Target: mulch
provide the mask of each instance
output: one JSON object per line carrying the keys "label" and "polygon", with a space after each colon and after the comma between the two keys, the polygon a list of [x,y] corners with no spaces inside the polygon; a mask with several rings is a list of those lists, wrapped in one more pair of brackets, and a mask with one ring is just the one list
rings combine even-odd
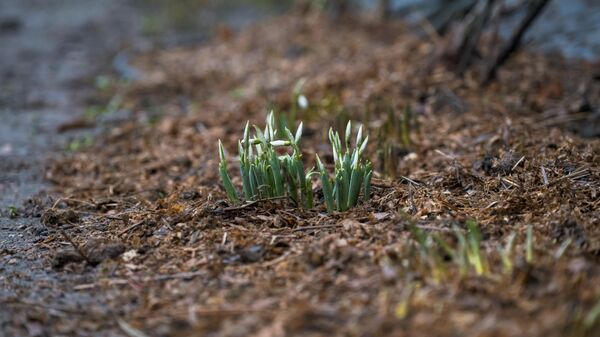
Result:
{"label": "mulch", "polygon": [[[460,79],[438,61],[435,41],[411,35],[401,23],[348,22],[288,16],[277,18],[201,47],[155,51],[136,58],[134,65],[143,75],[140,80],[122,89],[122,109],[131,111],[132,118],[109,128],[88,148],[55,161],[46,174],[55,187],[56,202],[48,206],[44,218],[52,233],[42,244],[50,248],[48,259],[60,272],[87,275],[79,284],[55,290],[63,293],[86,292],[97,301],[80,310],[81,314],[38,317],[56,333],[88,334],[115,329],[132,336],[139,330],[150,336],[567,336],[592,336],[600,326],[585,324],[587,315],[600,298],[600,149],[598,117],[600,83],[594,76],[595,64],[519,51],[499,72],[497,81],[486,87],[479,85],[477,66]],[[302,145],[307,166],[313,165],[316,152],[331,165],[327,127],[342,128],[348,118],[364,124],[372,138],[368,151],[376,169],[371,200],[343,213],[327,214],[315,180],[316,209],[300,209],[287,199],[265,200],[241,206],[228,203],[218,177],[217,139],[221,139],[229,151],[231,176],[235,185],[242,186],[234,154],[246,120],[261,126],[271,104],[282,110],[289,109],[292,89],[300,78],[306,79],[303,91],[312,107],[299,115],[306,125]],[[440,282],[422,256],[409,228],[414,225],[453,241],[453,227],[464,229],[466,219],[476,219],[482,233],[482,248],[489,260],[493,276],[459,275],[457,268],[446,258],[447,276]],[[400,116],[406,107],[411,109],[410,144],[403,143],[397,133],[383,133],[390,109]],[[512,232],[517,233],[513,272],[504,274],[498,249]],[[525,261],[525,234],[528,224],[534,228],[534,262]],[[391,173],[378,151],[384,143],[395,149]],[[59,250],[75,245],[87,258],[66,252]],[[560,257],[557,252],[568,239],[571,243]],[[64,232],[74,244],[66,244]]]}

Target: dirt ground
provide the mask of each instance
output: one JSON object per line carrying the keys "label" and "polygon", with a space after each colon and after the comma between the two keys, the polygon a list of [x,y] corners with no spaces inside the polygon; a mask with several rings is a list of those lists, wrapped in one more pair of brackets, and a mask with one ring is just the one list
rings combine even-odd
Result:
{"label": "dirt ground", "polygon": [[[18,208],[22,228],[11,233],[34,232],[27,249],[2,244],[0,331],[7,336],[443,336],[599,336],[600,326],[600,165],[600,75],[598,63],[520,51],[499,73],[499,80],[487,87],[479,85],[477,67],[460,79],[435,59],[435,38],[414,37],[400,22],[378,23],[356,18],[332,22],[317,16],[283,16],[235,33],[226,27],[218,28],[215,40],[204,46],[151,51],[130,61],[139,77],[130,83],[113,82],[95,95],[93,100],[119,105],[117,111],[129,111],[92,138],[52,160],[43,174],[52,189]],[[242,186],[234,153],[246,120],[262,126],[269,105],[288,110],[292,89],[301,78],[311,108],[298,114],[305,124],[302,148],[305,162],[312,167],[316,152],[330,165],[332,158],[326,135],[329,125],[341,129],[348,119],[364,125],[372,140],[367,151],[376,169],[371,200],[347,212],[327,214],[315,179],[316,208],[303,210],[285,198],[234,205],[227,201],[218,177],[217,139],[223,140],[230,158],[230,173],[236,186]],[[481,252],[488,271],[461,270],[441,242],[458,248],[457,232],[466,234],[468,218],[476,221],[481,232]],[[390,129],[390,111],[408,125],[405,135]],[[500,251],[514,235],[514,250],[506,261]],[[418,244],[419,234],[429,236],[425,245]],[[527,227],[532,229],[531,243],[527,244]],[[35,261],[23,271],[23,260]]]}
{"label": "dirt ground", "polygon": [[[64,297],[53,290],[61,284],[68,286],[71,276],[54,272],[46,262],[48,250],[43,244],[49,233],[39,220],[44,207],[32,197],[43,194],[51,188],[44,177],[48,160],[63,155],[66,144],[81,137],[83,132],[91,133],[89,129],[61,130],[73,122],[96,93],[92,83],[95,75],[107,68],[120,39],[114,32],[118,30],[127,35],[123,25],[127,13],[115,11],[114,2],[105,1],[106,6],[77,4],[73,1],[27,1],[4,1],[0,3],[0,119],[0,261],[0,336],[48,335],[35,320],[18,314],[19,310],[5,304],[16,298],[54,305]],[[73,294],[66,299],[73,306],[92,302],[93,298],[85,294]],[[109,30],[99,22],[112,22]],[[28,329],[19,322],[27,323]]]}

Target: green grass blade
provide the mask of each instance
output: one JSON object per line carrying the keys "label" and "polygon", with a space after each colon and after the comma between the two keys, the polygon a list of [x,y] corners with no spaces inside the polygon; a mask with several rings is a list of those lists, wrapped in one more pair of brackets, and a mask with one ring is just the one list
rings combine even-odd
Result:
{"label": "green grass blade", "polygon": [[227,170],[227,163],[224,148],[220,139],[218,142],[218,148],[220,160],[219,167],[219,171],[221,180],[224,187],[226,191],[227,196],[229,200],[237,204],[239,201],[237,194],[229,176]]}
{"label": "green grass blade", "polygon": [[291,199],[298,204],[299,203],[298,192],[298,187],[295,181],[295,176],[293,172],[293,159],[289,156],[287,156],[284,161],[285,168],[284,173],[288,188],[288,194]]}
{"label": "green grass blade", "polygon": [[285,192],[284,191],[284,186],[283,179],[281,173],[281,168],[279,160],[277,154],[273,151],[270,155],[270,161],[273,179],[275,194],[275,196],[283,196]]}
{"label": "green grass blade", "polygon": [[469,245],[469,253],[470,259],[478,275],[484,275],[488,274],[488,267],[487,260],[484,256],[481,251],[481,234],[478,228],[476,221],[472,219],[465,221],[469,231],[467,236],[467,240]]}
{"label": "green grass blade", "polygon": [[258,187],[259,185],[256,174],[256,170],[255,165],[251,165],[249,168],[249,176],[250,184],[251,200],[255,200],[259,198],[259,192]]}
{"label": "green grass blade", "polygon": [[328,176],[327,172],[323,171],[321,173],[321,179],[323,192],[326,205],[327,209],[329,213],[332,213],[334,209],[334,195],[329,176]]}
{"label": "green grass blade", "polygon": [[364,140],[360,146],[359,151],[359,155],[361,155],[365,150],[368,144],[369,136],[367,136]]}
{"label": "green grass blade", "polygon": [[344,180],[342,172],[338,172],[335,177],[335,192],[336,204],[338,211],[345,211],[346,209],[346,201],[345,195],[347,194],[345,190],[344,184]]}
{"label": "green grass blade", "polygon": [[303,123],[301,122],[298,127],[296,131],[296,133],[294,137],[294,142],[297,146],[299,143],[302,135],[303,129]]}
{"label": "green grass blade", "polygon": [[348,152],[350,148],[350,144],[351,128],[351,121],[349,120],[346,127],[345,134],[345,143],[346,149]]}
{"label": "green grass blade", "polygon": [[503,266],[504,271],[506,274],[510,274],[512,272],[513,268],[512,254],[514,243],[516,236],[516,232],[512,232],[509,236],[506,244],[502,250],[501,248],[501,258]]}
{"label": "green grass blade", "polygon": [[366,167],[365,173],[364,176],[364,189],[363,200],[367,202],[370,198],[371,190],[371,182],[372,174],[373,172],[371,163],[368,163]]}
{"label": "green grass blade", "polygon": [[221,179],[224,187],[226,191],[227,196],[229,200],[235,203],[239,203],[239,200],[236,193],[235,189],[227,172],[226,166],[222,165],[219,170]]}
{"label": "green grass blade", "polygon": [[468,246],[467,241],[464,235],[458,227],[454,227],[454,232],[459,244],[457,250],[456,248],[457,263],[459,266],[459,270],[461,271],[461,275],[466,275],[468,271]]}
{"label": "green grass blade", "polygon": [[328,213],[332,213],[334,209],[334,192],[330,180],[329,176],[322,163],[318,155],[316,156],[317,166],[320,173],[321,181],[322,185],[322,189],[326,205]]}
{"label": "green grass blade", "polygon": [[243,186],[243,190],[244,196],[246,200],[251,200],[252,198],[252,192],[250,186],[250,180],[249,169],[247,165],[242,163],[240,166],[240,170],[242,178]]}
{"label": "green grass blade", "polygon": [[304,182],[306,186],[306,208],[311,210],[314,206],[313,194],[312,187],[312,178],[311,180],[312,175],[311,174],[307,174]]}
{"label": "green grass blade", "polygon": [[347,205],[348,208],[354,207],[357,204],[360,192],[360,189],[364,175],[363,171],[359,168],[357,168],[352,170],[348,192]]}
{"label": "green grass blade", "polygon": [[532,264],[534,260],[533,251],[533,229],[531,225],[527,225],[526,244],[526,261],[528,264]]}
{"label": "green grass blade", "polygon": [[456,249],[452,248],[448,243],[448,242],[438,235],[434,235],[432,236],[435,242],[441,247],[452,260],[456,260],[458,257]]}
{"label": "green grass blade", "polygon": [[262,131],[258,127],[254,125],[255,126],[253,126],[255,130],[256,136],[264,146],[267,146],[267,142],[268,143],[266,138]]}
{"label": "green grass blade", "polygon": [[585,329],[590,330],[594,327],[599,320],[600,318],[600,298],[596,303],[589,311],[585,316],[583,323]]}
{"label": "green grass blade", "polygon": [[361,124],[357,133],[356,144],[357,147],[360,147],[362,143],[362,137],[363,129]]}

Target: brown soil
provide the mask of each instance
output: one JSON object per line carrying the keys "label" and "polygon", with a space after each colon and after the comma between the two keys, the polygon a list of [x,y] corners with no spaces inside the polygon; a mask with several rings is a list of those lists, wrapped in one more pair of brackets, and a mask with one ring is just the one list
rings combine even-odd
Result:
{"label": "brown soil", "polygon": [[[65,273],[76,273],[82,276],[54,290],[64,298],[85,291],[93,300],[87,306],[74,308],[54,303],[23,301],[17,296],[8,301],[20,323],[35,321],[47,327],[49,335],[113,333],[182,336],[594,336],[600,325],[584,321],[600,298],[600,166],[600,140],[581,138],[581,134],[597,136],[600,83],[593,64],[528,53],[519,53],[502,69],[498,82],[484,89],[477,82],[477,69],[461,80],[432,59],[434,43],[410,36],[400,24],[375,24],[359,21],[330,23],[312,18],[281,17],[233,36],[225,29],[220,39],[202,48],[163,51],[141,56],[135,63],[144,78],[119,92],[135,118],[109,130],[90,148],[55,162],[46,174],[60,198],[49,204],[43,219],[51,234],[39,244],[49,249],[48,262]],[[303,140],[306,161],[312,164],[316,152],[327,159],[326,129],[346,116],[363,122],[365,105],[378,99],[389,102],[397,112],[409,106],[417,116],[409,147],[402,148],[395,179],[386,179],[380,171],[374,183],[372,200],[350,211],[328,215],[321,201],[315,209],[303,210],[284,199],[261,201],[240,206],[229,205],[218,180],[216,144],[221,138],[232,156],[246,120],[262,125],[269,102],[286,109],[294,83],[306,77],[304,92],[310,101],[321,106],[301,116],[307,126]],[[422,257],[408,227],[412,224],[452,240],[452,225],[462,228],[469,217],[478,221],[492,272],[490,276],[461,275],[449,260],[445,277],[440,281]],[[504,274],[497,248],[513,232],[518,233],[512,274]],[[388,112],[373,108],[367,124],[374,140]],[[528,224],[534,228],[534,261],[525,261],[525,231]],[[241,185],[234,160],[229,166],[235,184]],[[562,257],[555,254],[565,240],[573,240]],[[368,150],[378,168],[376,140]],[[338,106],[323,107],[326,100],[339,102]]]}

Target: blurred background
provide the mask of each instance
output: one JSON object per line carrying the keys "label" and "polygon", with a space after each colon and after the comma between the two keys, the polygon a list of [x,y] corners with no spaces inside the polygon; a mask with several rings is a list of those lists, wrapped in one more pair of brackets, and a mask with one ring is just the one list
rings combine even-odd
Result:
{"label": "blurred background", "polygon": [[[87,143],[87,138],[64,132],[81,127],[72,119],[83,112],[93,115],[98,113],[96,107],[102,102],[95,102],[97,91],[110,83],[102,74],[111,73],[125,80],[135,79],[137,71],[128,65],[133,55],[159,49],[199,45],[216,36],[231,34],[251,24],[289,11],[336,20],[344,17],[350,21],[354,15],[368,15],[374,20],[406,20],[416,33],[442,36],[452,31],[469,31],[483,16],[502,18],[482,27],[509,39],[533,5],[544,2],[544,10],[526,30],[521,42],[536,50],[595,61],[600,53],[600,1],[590,0],[553,1],[399,0],[105,0],[2,0],[0,4],[0,116],[0,169],[3,173],[0,180],[2,204],[15,204],[42,188],[42,164],[58,150],[76,150]],[[499,3],[503,6],[490,6],[486,13],[486,5]]]}
{"label": "blurred background", "polygon": [[[598,165],[600,126],[600,0],[0,0],[0,328],[0,336],[87,335],[118,335],[119,328],[131,336],[145,336],[121,322],[129,321],[154,335],[203,336],[209,333],[168,333],[190,328],[237,336],[277,334],[286,324],[305,329],[306,335],[349,326],[347,335],[384,335],[397,331],[421,335],[460,334],[461,325],[472,327],[464,335],[583,335],[590,315],[590,337],[600,308]],[[247,118],[261,123],[270,104],[281,111],[278,129],[304,121],[305,158],[309,164],[318,153],[327,165],[334,162],[325,126],[343,130],[348,120],[364,125],[377,178],[376,199],[343,215],[325,218],[318,209],[300,211],[292,203],[276,201],[228,208],[217,177],[217,141],[222,139],[231,159],[230,174],[237,169],[234,148]],[[470,228],[472,241],[451,253],[433,235],[405,241],[411,223],[440,234],[464,223],[470,216],[485,226],[484,241],[491,260],[502,273],[479,280],[466,273],[446,279],[446,262],[465,265],[465,254],[475,256],[481,273],[480,235]],[[88,266],[115,257],[124,257],[96,268]],[[530,53],[514,53],[524,45]],[[236,172],[234,184],[243,184]],[[314,193],[322,200],[322,188]]]}

